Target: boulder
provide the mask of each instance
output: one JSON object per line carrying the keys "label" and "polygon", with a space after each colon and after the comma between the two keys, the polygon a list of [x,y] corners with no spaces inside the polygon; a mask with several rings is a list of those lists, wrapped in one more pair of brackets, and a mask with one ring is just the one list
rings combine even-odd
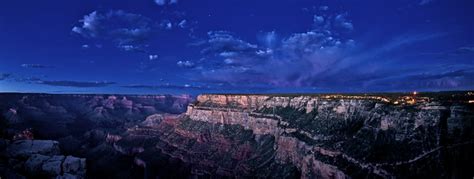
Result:
{"label": "boulder", "polygon": [[8,157],[19,158],[27,158],[32,155],[34,154],[51,155],[56,155],[60,153],[59,144],[57,141],[47,140],[17,140],[19,141],[15,141],[7,147],[6,152],[6,153]]}
{"label": "boulder", "polygon": [[42,168],[43,171],[49,175],[54,176],[60,175],[61,174],[62,166],[63,165],[61,165],[64,160],[65,157],[63,156],[53,156],[43,163]]}
{"label": "boulder", "polygon": [[60,175],[56,176],[56,179],[81,179],[85,177],[80,176],[67,173],[62,174],[64,175]]}
{"label": "boulder", "polygon": [[79,158],[71,156],[65,156],[59,155],[51,156],[47,156],[39,154],[34,154],[25,162],[24,167],[24,171],[28,172],[30,176],[43,175],[54,177],[67,178],[82,178],[85,176],[86,168],[86,162],[84,158]]}
{"label": "boulder", "polygon": [[37,173],[41,171],[42,170],[42,166],[44,162],[48,160],[50,158],[49,156],[45,156],[40,154],[34,154],[26,161],[24,165],[25,171],[27,171],[29,173]]}
{"label": "boulder", "polygon": [[81,175],[85,174],[86,166],[86,162],[84,158],[79,158],[71,156],[67,156],[62,164],[63,172],[67,173],[76,174],[81,174]]}
{"label": "boulder", "polygon": [[154,114],[152,115],[147,117],[142,123],[143,126],[152,127],[159,125],[163,120],[164,119],[164,115],[160,114]]}

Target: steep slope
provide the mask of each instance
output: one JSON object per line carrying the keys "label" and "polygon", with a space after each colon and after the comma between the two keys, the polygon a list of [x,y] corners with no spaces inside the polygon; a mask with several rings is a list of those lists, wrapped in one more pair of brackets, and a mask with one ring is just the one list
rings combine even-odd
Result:
{"label": "steep slope", "polygon": [[[189,106],[185,116],[192,120],[213,124],[237,125],[251,131],[256,135],[269,135],[274,138],[275,162],[281,164],[288,164],[295,165],[301,172],[303,178],[336,178],[363,177],[367,176],[387,178],[396,177],[457,177],[469,176],[469,166],[474,166],[472,162],[473,157],[471,153],[464,152],[473,148],[474,133],[472,127],[472,123],[474,119],[474,109],[472,105],[464,103],[447,103],[435,100],[431,102],[424,101],[413,105],[394,105],[390,99],[381,97],[339,97],[333,98],[321,96],[276,96],[254,95],[199,95],[196,103]],[[466,165],[453,167],[449,164],[464,161]]]}
{"label": "steep slope", "polygon": [[147,116],[159,113],[165,113],[178,114],[184,112],[188,104],[193,100],[190,96],[152,95],[62,95],[40,94],[0,94],[0,111],[3,115],[7,119],[11,129],[19,129],[32,128],[35,130],[37,137],[48,138],[54,138],[76,134],[82,135],[84,132],[96,128],[122,128],[126,124],[142,120]]}
{"label": "steep slope", "polygon": [[[42,177],[50,178],[55,175],[59,169],[64,176],[71,178],[64,167],[54,167],[55,174],[39,169],[31,170],[27,169],[49,164],[41,161],[49,161],[48,156],[34,156],[18,159],[8,154],[8,146],[14,146],[21,139],[38,139],[55,140],[61,153],[54,153],[53,164],[69,162],[65,156],[74,156],[87,159],[87,172],[80,175],[89,178],[138,178],[143,177],[142,170],[133,168],[133,158],[116,151],[111,142],[115,136],[121,135],[130,127],[140,123],[148,116],[167,113],[174,114],[184,113],[188,104],[193,100],[190,96],[152,95],[62,95],[40,94],[0,94],[0,178],[9,178],[5,174]],[[32,157],[33,165],[22,165]],[[150,125],[155,124],[151,121]]]}
{"label": "steep slope", "polygon": [[39,138],[58,140],[61,153],[87,159],[87,178],[187,178],[192,177],[215,178],[467,178],[473,177],[474,145],[474,105],[468,102],[474,99],[473,93],[458,92],[454,93],[433,93],[415,96],[407,94],[336,95],[200,95],[194,103],[188,96],[144,96],[86,95],[0,95],[2,112],[9,122],[6,132],[33,127],[17,136],[29,138],[31,130]]}

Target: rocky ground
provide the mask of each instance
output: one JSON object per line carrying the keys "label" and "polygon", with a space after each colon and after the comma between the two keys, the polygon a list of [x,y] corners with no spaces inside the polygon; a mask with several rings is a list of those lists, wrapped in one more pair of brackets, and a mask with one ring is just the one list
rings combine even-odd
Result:
{"label": "rocky ground", "polygon": [[[60,154],[59,144],[57,141],[47,140],[18,140],[13,142],[6,141],[2,141],[5,145],[3,146],[4,156],[1,157],[6,159],[9,167],[5,166],[1,167],[2,173],[6,178],[21,178],[25,177],[34,178],[58,178],[71,179],[78,178],[76,179],[84,178],[86,173],[86,159],[72,156],[65,156]],[[18,173],[26,174],[22,176]]]}

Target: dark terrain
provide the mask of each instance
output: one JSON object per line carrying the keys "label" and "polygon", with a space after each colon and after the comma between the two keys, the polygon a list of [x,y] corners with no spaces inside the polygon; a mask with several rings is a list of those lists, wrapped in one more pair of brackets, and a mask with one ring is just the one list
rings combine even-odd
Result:
{"label": "dark terrain", "polygon": [[474,92],[444,92],[415,94],[399,93],[369,94],[320,94],[316,95],[302,94],[275,94],[271,95],[239,94],[225,95],[217,94],[201,95],[195,100],[188,96],[152,95],[60,95],[38,94],[0,94],[1,134],[0,177],[5,178],[155,178],[187,178],[192,177],[215,178],[472,178],[474,165],[474,103]]}

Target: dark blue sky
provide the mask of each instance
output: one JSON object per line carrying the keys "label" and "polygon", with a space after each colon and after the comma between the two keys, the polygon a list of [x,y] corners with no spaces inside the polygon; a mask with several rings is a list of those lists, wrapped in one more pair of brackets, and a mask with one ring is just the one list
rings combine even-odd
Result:
{"label": "dark blue sky", "polygon": [[400,0],[386,1],[328,0],[324,1],[308,0],[225,0],[138,0],[134,1],[114,0],[50,0],[46,1],[5,1],[0,4],[0,92],[94,93],[184,93],[223,92],[344,92],[465,90],[474,88],[474,20],[474,0]]}

